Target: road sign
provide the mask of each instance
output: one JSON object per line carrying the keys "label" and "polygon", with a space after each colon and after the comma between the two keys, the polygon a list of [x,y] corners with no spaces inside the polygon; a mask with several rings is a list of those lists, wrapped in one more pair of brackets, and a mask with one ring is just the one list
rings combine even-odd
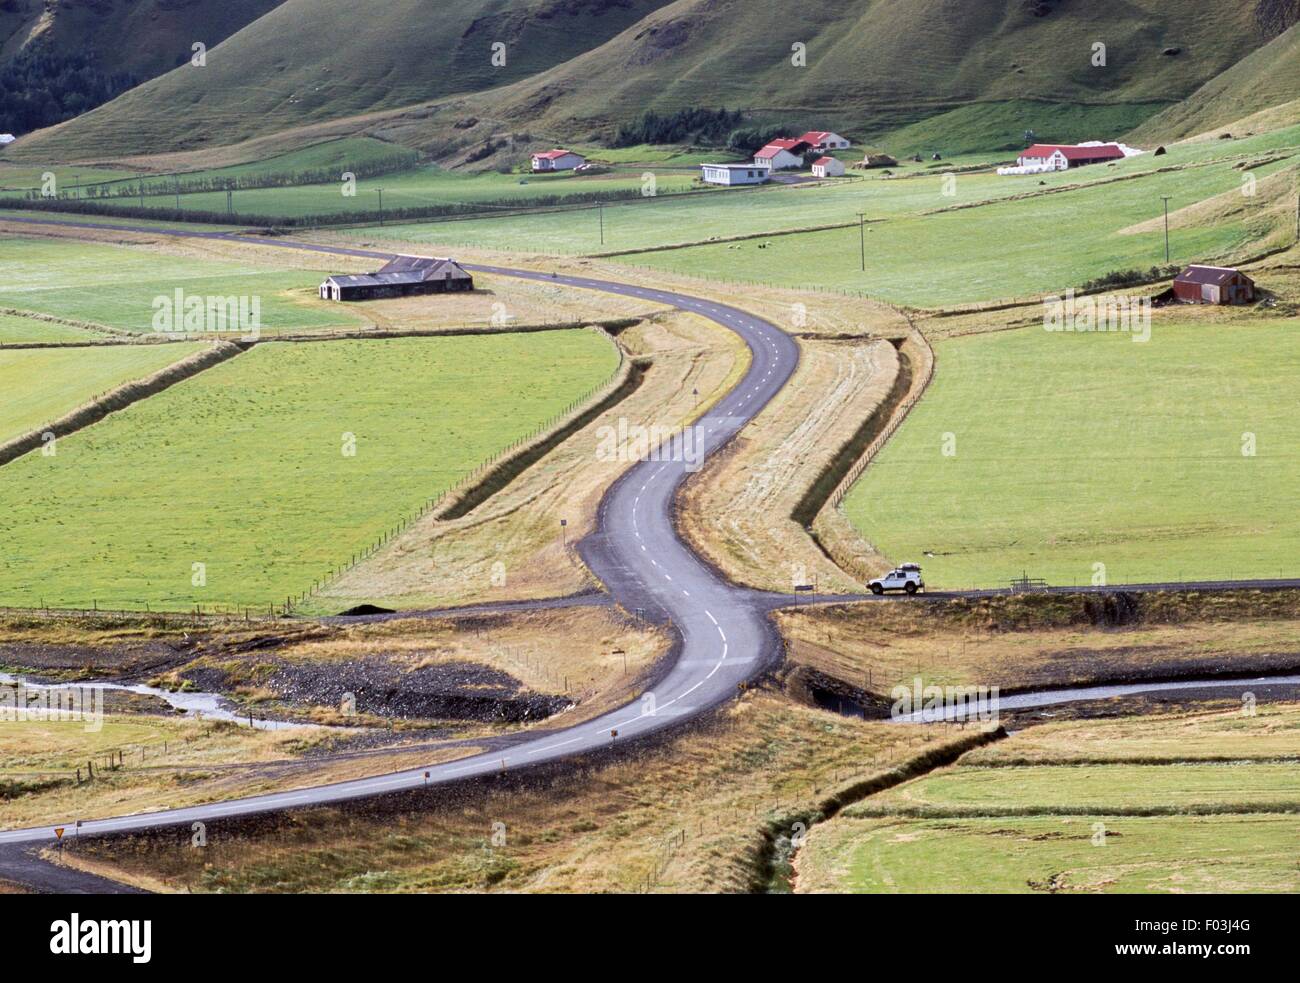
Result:
{"label": "road sign", "polygon": [[54,827],[54,832],[57,838],[61,840],[65,831],[65,827]]}

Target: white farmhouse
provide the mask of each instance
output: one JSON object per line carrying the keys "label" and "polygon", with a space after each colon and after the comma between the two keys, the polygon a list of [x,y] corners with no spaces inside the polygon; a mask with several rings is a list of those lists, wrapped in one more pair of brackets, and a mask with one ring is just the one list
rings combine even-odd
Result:
{"label": "white farmhouse", "polygon": [[571,170],[585,163],[586,159],[583,155],[563,149],[554,149],[550,151],[531,154],[531,166],[533,172],[547,172]]}
{"label": "white farmhouse", "polygon": [[754,155],[754,163],[774,170],[800,169],[803,165],[803,153],[808,146],[800,140],[786,139],[778,139],[770,142]]}
{"label": "white farmhouse", "polygon": [[703,181],[708,184],[728,186],[761,184],[770,179],[770,169],[753,163],[743,164],[732,164],[723,163],[719,164],[701,164]]}
{"label": "white farmhouse", "polygon": [[829,156],[823,156],[813,163],[812,170],[814,177],[821,178],[845,176],[846,171],[845,165],[839,159]]}
{"label": "white farmhouse", "polygon": [[830,150],[847,149],[851,146],[849,140],[831,131],[809,131],[798,138],[803,142],[807,143],[812,149],[824,152]]}

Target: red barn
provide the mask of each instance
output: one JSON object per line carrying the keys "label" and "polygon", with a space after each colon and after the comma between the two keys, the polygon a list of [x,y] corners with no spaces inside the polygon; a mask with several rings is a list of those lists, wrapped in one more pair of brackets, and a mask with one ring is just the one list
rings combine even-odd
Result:
{"label": "red barn", "polygon": [[1254,302],[1255,296],[1255,283],[1250,277],[1233,268],[1198,265],[1191,265],[1178,275],[1173,284],[1174,297],[1182,303],[1213,304],[1241,304]]}

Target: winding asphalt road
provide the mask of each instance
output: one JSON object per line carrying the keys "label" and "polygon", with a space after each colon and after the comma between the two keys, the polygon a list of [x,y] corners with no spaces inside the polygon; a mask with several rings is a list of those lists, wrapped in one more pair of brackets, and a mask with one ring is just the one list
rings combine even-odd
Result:
{"label": "winding asphalt road", "polygon": [[[743,380],[697,422],[691,433],[696,445],[670,444],[666,452],[633,465],[607,492],[600,505],[596,530],[579,544],[580,555],[620,604],[670,628],[676,639],[676,658],[640,701],[573,727],[536,734],[507,748],[444,763],[366,778],[185,808],[82,822],[81,835],[116,833],[332,803],[436,785],[526,767],[641,738],[687,720],[735,696],[738,687],[778,661],[780,643],[766,614],[775,607],[818,601],[840,603],[851,599],[779,596],[738,587],[721,578],[679,539],[673,521],[675,496],[692,463],[718,450],[784,386],[798,365],[797,343],[775,326],[744,311],[715,302],[672,292],[601,280],[487,266],[467,266],[471,270],[606,292],[666,304],[703,316],[737,333],[751,350],[752,362]],[[205,239],[229,238],[269,246],[387,259],[391,254],[272,238],[31,219],[5,219],[33,224],[144,232]],[[53,844],[55,826],[65,823],[0,832],[0,845]],[[1159,683],[1140,691],[1160,691]]]}
{"label": "winding asphalt road", "polygon": [[[82,822],[80,835],[124,832],[337,802],[461,780],[539,764],[641,738],[689,719],[735,696],[741,686],[779,659],[779,642],[765,614],[773,606],[770,596],[731,585],[693,554],[679,538],[673,524],[675,494],[685,477],[703,458],[719,449],[785,385],[797,366],[800,350],[790,337],[766,321],[733,307],[668,291],[586,278],[472,265],[471,270],[623,295],[674,306],[710,319],[738,334],[751,349],[751,365],[740,383],[697,421],[686,438],[680,435],[650,459],[633,464],[602,498],[596,530],[578,545],[581,556],[619,604],[669,628],[675,638],[676,658],[639,701],[581,724],[536,735],[509,748],[444,763],[379,776],[192,807]],[[0,844],[51,843],[58,824],[0,832]],[[387,259],[391,254],[331,247],[271,238],[257,239],[257,244]],[[225,233],[184,233],[195,238],[232,238]]]}

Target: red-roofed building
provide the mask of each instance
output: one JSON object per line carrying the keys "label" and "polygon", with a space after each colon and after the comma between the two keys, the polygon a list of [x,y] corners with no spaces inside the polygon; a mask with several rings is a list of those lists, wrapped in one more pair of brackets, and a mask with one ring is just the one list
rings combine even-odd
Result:
{"label": "red-roofed building", "polygon": [[1035,144],[1022,153],[1017,160],[1018,166],[1039,169],[1063,170],[1073,167],[1124,159],[1126,154],[1117,144],[1073,145],[1057,145]]}
{"label": "red-roofed building", "polygon": [[1255,285],[1253,279],[1236,269],[1202,265],[1191,265],[1178,275],[1173,284],[1174,295],[1181,303],[1228,304],[1251,303],[1255,298]]}
{"label": "red-roofed building", "polygon": [[796,169],[803,166],[803,154],[811,147],[802,140],[783,138],[771,141],[753,156],[755,163],[773,170]]}
{"label": "red-roofed building", "polygon": [[809,131],[798,138],[803,142],[807,143],[811,148],[820,151],[839,149],[849,149],[850,141],[831,131]]}
{"label": "red-roofed building", "polygon": [[586,162],[586,158],[579,154],[562,149],[556,149],[545,152],[531,154],[532,170],[536,172],[543,172],[567,170],[573,169]]}

